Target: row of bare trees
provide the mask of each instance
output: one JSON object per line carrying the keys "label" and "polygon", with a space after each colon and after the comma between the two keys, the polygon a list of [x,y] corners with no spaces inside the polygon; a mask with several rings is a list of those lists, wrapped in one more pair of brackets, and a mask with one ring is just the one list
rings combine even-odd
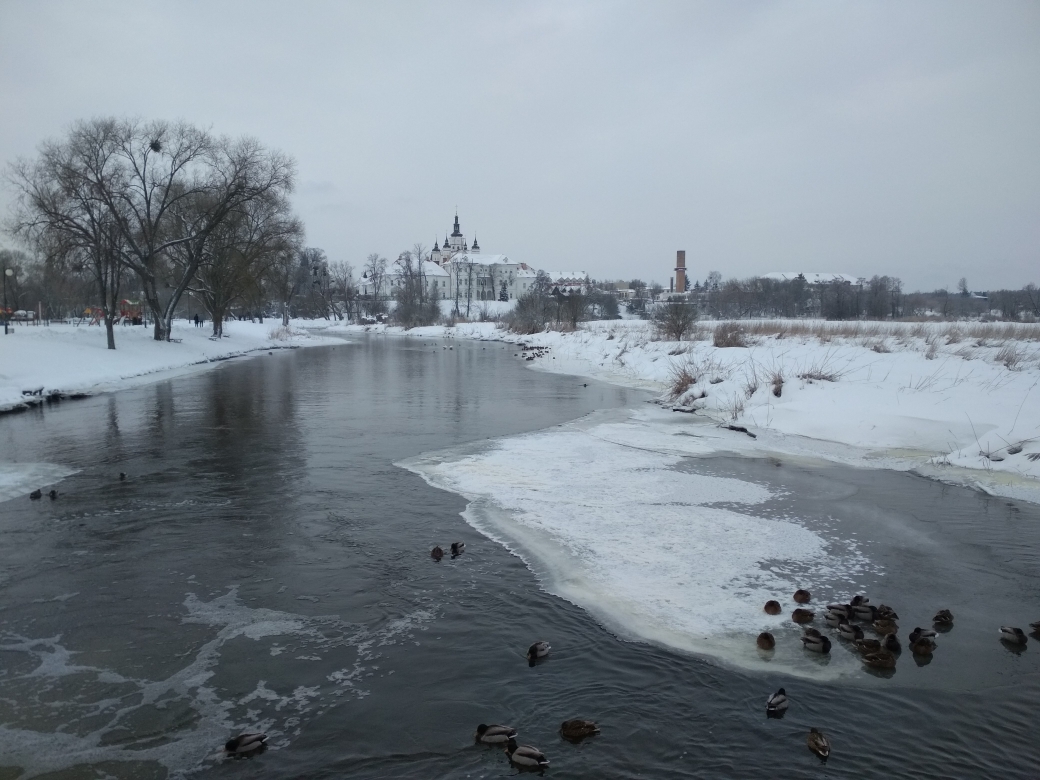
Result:
{"label": "row of bare trees", "polygon": [[118,317],[123,286],[132,281],[142,295],[154,323],[154,339],[169,340],[174,313],[187,293],[207,309],[218,337],[230,307],[238,301],[252,302],[260,312],[271,298],[281,303],[284,321],[288,321],[288,304],[301,287],[302,224],[292,213],[288,197],[294,189],[295,165],[291,158],[248,137],[236,139],[213,135],[188,123],[101,118],[76,123],[64,138],[43,143],[36,158],[15,162],[6,172],[18,198],[7,229],[42,259],[51,275],[87,275],[101,304],[110,348],[115,348],[113,325]]}

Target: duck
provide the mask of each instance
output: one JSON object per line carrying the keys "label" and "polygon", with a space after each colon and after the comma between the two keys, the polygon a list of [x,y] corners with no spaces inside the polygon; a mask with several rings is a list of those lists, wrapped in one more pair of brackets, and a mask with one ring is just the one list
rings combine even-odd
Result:
{"label": "duck", "polygon": [[933,642],[938,633],[934,630],[930,629],[923,629],[920,627],[916,627],[909,635],[909,642],[913,644],[919,641],[918,640],[923,638]]}
{"label": "duck", "polygon": [[861,594],[856,594],[850,601],[850,605],[854,607],[864,605],[869,605],[869,598]]}
{"label": "duck", "polygon": [[940,609],[933,618],[933,623],[936,624],[946,626],[952,625],[954,619],[951,611],[947,609]]}
{"label": "duck", "polygon": [[465,549],[465,542],[453,542],[450,549],[452,557],[457,557],[463,553]]}
{"label": "duck", "polygon": [[1038,622],[1034,622],[1030,623],[1030,627],[1035,631],[1040,633],[1040,621],[1036,621]]}
{"label": "duck", "polygon": [[811,599],[811,595],[809,591],[805,589],[797,589],[793,596],[794,602],[802,604],[809,603]]}
{"label": "duck", "polygon": [[850,606],[845,604],[836,603],[832,604],[828,604],[826,608],[828,612],[842,617],[846,619],[852,616],[852,611]]}
{"label": "duck", "polygon": [[856,641],[855,645],[860,652],[864,654],[875,653],[883,649],[882,641],[875,639],[862,639]]}
{"label": "duck", "polygon": [[883,643],[884,649],[894,654],[901,653],[902,648],[897,635],[893,633],[894,634],[886,634]]}
{"label": "duck", "polygon": [[817,629],[813,627],[807,627],[803,629],[805,635],[808,636],[820,637],[824,635]]}
{"label": "duck", "polygon": [[551,647],[549,643],[545,641],[537,641],[529,647],[526,656],[532,666],[534,665],[536,660],[547,657],[551,649]]}
{"label": "duck", "polygon": [[878,618],[881,618],[894,620],[898,620],[898,615],[892,607],[882,604],[878,605],[876,614]]}
{"label": "duck", "polygon": [[541,751],[534,747],[525,745],[518,745],[514,738],[510,738],[507,742],[505,750],[513,764],[523,767],[532,767],[543,768],[548,766],[550,762]]}
{"label": "duck", "polygon": [[878,651],[864,654],[861,660],[869,667],[881,669],[891,669],[895,668],[896,662],[895,656],[891,653],[885,650]]}
{"label": "duck", "polygon": [[877,619],[877,608],[871,605],[860,604],[852,607],[852,615],[853,619],[863,622],[871,622]]}
{"label": "duck", "polygon": [[245,732],[227,741],[224,747],[224,753],[229,756],[243,756],[252,754],[261,751],[265,748],[268,737],[265,733],[253,732]]}
{"label": "duck", "polygon": [[831,648],[831,643],[828,637],[824,636],[803,635],[801,640],[805,649],[822,654],[828,654]]}
{"label": "duck", "polygon": [[911,652],[916,656],[929,656],[934,652],[936,645],[930,638],[922,637],[910,644]]}
{"label": "duck", "polygon": [[29,494],[30,499],[36,501],[34,500],[39,500],[42,496],[42,490],[36,489]]}
{"label": "duck", "polygon": [[120,472],[119,475],[119,480],[121,481],[125,481],[128,475],[124,472]]}
{"label": "duck", "polygon": [[1017,645],[1023,645],[1027,644],[1027,638],[1022,629],[1015,627],[1002,626],[1000,629],[1000,638],[1007,643]]}
{"label": "duck", "polygon": [[792,614],[792,620],[797,623],[802,624],[812,622],[816,614],[811,610],[796,608]]}
{"label": "duck", "polygon": [[785,689],[782,687],[767,699],[766,708],[767,714],[778,714],[784,712],[788,708],[789,704]]}
{"label": "duck", "polygon": [[887,619],[876,619],[872,625],[876,633],[881,634],[887,634],[896,633],[898,630],[898,625],[895,620]]}
{"label": "duck", "polygon": [[488,744],[505,743],[517,736],[517,730],[510,726],[491,724],[493,725],[482,724],[478,725],[475,736],[475,741]]}
{"label": "duck", "polygon": [[807,738],[807,744],[808,748],[822,759],[826,759],[830,756],[831,749],[829,741],[824,734],[815,728],[811,728]]}
{"label": "duck", "polygon": [[847,623],[841,623],[838,627],[839,636],[843,639],[850,641],[854,641],[865,638],[862,629],[858,626],[854,626]]}
{"label": "duck", "polygon": [[838,613],[827,611],[824,616],[824,620],[828,627],[833,628],[838,628],[846,622],[846,618]]}
{"label": "duck", "polygon": [[562,722],[559,732],[564,739],[575,742],[600,733],[600,729],[596,723],[591,721],[580,719],[573,719]]}
{"label": "duck", "polygon": [[58,496],[58,491],[57,493],[56,489],[51,489],[48,493],[49,498],[52,500],[56,500]]}
{"label": "duck", "polygon": [[770,600],[765,603],[764,610],[767,614],[776,615],[780,614],[782,610],[781,606],[778,601],[774,600]]}
{"label": "duck", "polygon": [[431,551],[430,555],[435,561],[439,561],[444,557],[444,552],[442,548],[436,545]]}
{"label": "duck", "polygon": [[765,650],[773,650],[775,646],[775,637],[769,632],[763,632],[758,635],[756,642],[759,648]]}

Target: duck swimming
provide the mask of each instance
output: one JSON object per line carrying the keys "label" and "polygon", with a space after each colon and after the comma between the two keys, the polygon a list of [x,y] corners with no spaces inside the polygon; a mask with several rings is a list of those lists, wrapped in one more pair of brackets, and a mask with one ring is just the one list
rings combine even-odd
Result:
{"label": "duck swimming", "polygon": [[835,614],[847,619],[852,616],[852,610],[849,605],[834,603],[836,604],[828,604],[826,608],[829,613]]}
{"label": "duck swimming", "polygon": [[828,637],[824,636],[819,636],[805,635],[801,637],[804,648],[813,652],[824,654],[830,653],[831,643]]}
{"label": "duck swimming", "polygon": [[807,738],[807,745],[810,750],[823,759],[827,759],[830,755],[831,749],[829,741],[824,734],[815,728],[811,728]]}
{"label": "duck swimming", "polygon": [[1014,627],[1002,626],[1000,629],[1000,638],[1009,644],[1018,645],[1027,645],[1027,638],[1022,629]]}
{"label": "duck swimming", "polygon": [[767,700],[766,708],[767,714],[778,714],[784,712],[789,707],[789,702],[784,688],[782,686],[777,692],[770,696]]}
{"label": "duck swimming", "polygon": [[884,649],[892,653],[900,653],[902,648],[897,635],[893,633],[894,634],[886,634],[883,643]]}
{"label": "duck swimming", "polygon": [[536,748],[529,746],[519,746],[514,739],[509,739],[505,748],[511,762],[519,766],[545,768],[550,763],[543,753]]}
{"label": "duck swimming", "polygon": [[547,641],[538,641],[531,645],[527,652],[526,656],[531,666],[535,665],[535,660],[547,657],[551,649],[551,647]]}
{"label": "duck swimming", "polygon": [[764,610],[767,614],[776,615],[780,614],[782,610],[781,606],[778,601],[774,600],[770,600],[765,603]]}
{"label": "duck swimming", "polygon": [[827,611],[824,616],[824,620],[828,627],[837,628],[842,624],[846,622],[846,617],[835,612]]}
{"label": "duck swimming", "polygon": [[930,656],[934,652],[936,645],[930,638],[922,637],[917,640],[912,642],[910,645],[911,652],[916,656]]}
{"label": "duck swimming", "polygon": [[773,650],[775,646],[775,637],[769,632],[761,632],[757,638],[756,643],[759,648],[765,650]]}
{"label": "duck swimming", "polygon": [[857,649],[864,654],[879,652],[883,647],[881,641],[876,639],[862,639],[855,642]]}
{"label": "duck swimming", "polygon": [[575,742],[579,741],[587,737],[600,733],[600,729],[595,722],[579,719],[572,719],[562,722],[559,732],[562,737],[570,741]]}
{"label": "duck swimming", "polygon": [[39,500],[42,496],[42,490],[36,489],[29,494],[30,500]]}
{"label": "duck swimming", "polygon": [[451,545],[451,553],[452,557],[457,557],[463,553],[465,549],[465,542],[453,542]]}
{"label": "duck swimming", "polygon": [[475,740],[487,744],[505,743],[517,736],[517,730],[509,726],[479,724],[476,731]]}
{"label": "duck swimming", "polygon": [[856,607],[854,606],[869,605],[869,598],[861,594],[857,594],[850,601],[850,606]]}
{"label": "duck swimming", "polygon": [[876,616],[879,618],[898,620],[898,614],[889,606],[882,604],[877,607]]}
{"label": "duck swimming", "polygon": [[225,754],[231,756],[244,756],[253,754],[261,751],[266,748],[267,735],[263,733],[250,733],[246,732],[239,735],[227,741],[224,747]]}
{"label": "duck swimming", "polygon": [[863,622],[870,622],[876,620],[878,616],[878,611],[876,607],[869,605],[860,604],[852,607],[852,615],[853,619]]}
{"label": "duck swimming", "polygon": [[430,556],[436,561],[440,561],[444,555],[444,551],[439,546],[435,546],[431,551]]}
{"label": "duck swimming", "polygon": [[951,611],[947,609],[940,609],[933,618],[933,624],[948,626],[953,624],[954,619]]}
{"label": "duck swimming", "polygon": [[796,603],[804,604],[809,603],[811,599],[811,595],[809,591],[804,589],[798,589],[794,594],[793,598]]}

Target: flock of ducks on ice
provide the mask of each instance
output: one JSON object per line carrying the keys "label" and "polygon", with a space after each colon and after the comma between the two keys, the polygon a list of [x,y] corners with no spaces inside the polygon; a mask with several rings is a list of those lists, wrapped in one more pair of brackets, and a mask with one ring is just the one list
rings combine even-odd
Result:
{"label": "flock of ducks on ice", "polygon": [[[860,653],[862,662],[873,669],[890,670],[895,668],[897,655],[903,650],[898,635],[898,615],[890,606],[871,604],[866,596],[856,595],[846,604],[838,603],[828,604],[823,618],[827,626],[835,630],[840,638],[853,644]],[[915,627],[908,637],[908,646],[915,657],[930,657],[936,649],[935,636],[952,629],[954,618],[949,609],[940,609],[933,618],[933,628]],[[831,639],[816,628],[806,627],[800,638],[806,650],[823,654],[829,653],[832,646]],[[831,748],[828,738],[816,728],[811,728],[807,738],[807,747],[825,761],[830,756]],[[766,717],[782,717],[790,704],[785,689],[781,688],[766,701]],[[999,640],[1013,647],[1023,647],[1027,642],[1027,636],[1020,627],[1000,626]],[[803,625],[814,621],[816,612],[799,606],[792,613],[792,621]],[[776,645],[775,637],[768,630],[757,637],[757,647],[770,652]],[[793,594],[794,602],[807,605],[812,599],[809,590],[799,589]],[[778,615],[783,611],[779,601],[771,600],[766,602],[764,610],[767,614]],[[1029,624],[1035,635],[1040,635],[1040,621]],[[861,624],[866,625],[878,638],[867,638]]]}
{"label": "flock of ducks on ice", "polygon": [[[517,744],[518,731],[514,728],[506,725],[481,723],[476,727],[475,742],[493,746],[502,746],[512,764],[522,769],[544,770],[549,764],[549,760],[537,747]],[[224,746],[224,755],[228,757],[246,757],[255,755],[266,750],[267,734],[250,732],[241,734],[229,740]],[[570,719],[562,723],[558,733],[565,739],[574,743],[601,732],[596,723],[581,719]],[[529,665],[533,667],[538,661],[547,657],[551,650],[550,643],[538,640],[527,649],[526,656]],[[450,545],[451,558],[456,558],[465,551],[465,543],[455,542]],[[438,563],[446,553],[440,546],[435,546],[429,555]]]}

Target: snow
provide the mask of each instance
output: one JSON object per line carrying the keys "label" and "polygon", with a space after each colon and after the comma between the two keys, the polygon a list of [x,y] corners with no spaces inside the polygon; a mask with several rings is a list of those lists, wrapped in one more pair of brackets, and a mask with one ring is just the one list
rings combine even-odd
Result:
{"label": "snow", "polygon": [[16,325],[7,336],[0,335],[0,411],[21,408],[27,400],[22,391],[40,391],[43,397],[53,394],[69,395],[98,393],[127,386],[133,383],[164,378],[179,370],[192,369],[255,351],[343,342],[313,335],[295,328],[286,332],[278,320],[270,320],[263,324],[240,321],[225,322],[223,339],[210,340],[210,327],[197,328],[186,322],[175,322],[173,337],[181,342],[161,343],[153,341],[151,327],[116,327],[116,350],[107,350],[105,329],[97,326],[58,324],[46,326]]}
{"label": "snow", "polygon": [[[821,458],[855,466],[912,470],[934,478],[1024,500],[1040,501],[1040,460],[1027,457],[1040,452],[1040,325],[940,323],[774,323],[769,335],[748,335],[748,348],[715,348],[711,343],[712,323],[704,323],[696,341],[656,341],[652,324],[638,319],[587,323],[571,334],[549,331],[528,336],[513,335],[495,323],[471,323],[404,330],[382,326],[371,330],[420,338],[489,339],[547,348],[527,364],[534,369],[592,378],[655,392],[665,406],[695,411],[695,415],[673,415],[675,426],[690,418],[705,424],[737,424],[748,427],[758,438],[729,435],[727,449],[754,452],[768,451]],[[676,371],[685,366],[697,379],[678,399],[667,395]],[[784,378],[780,397],[773,396],[771,377],[779,372]],[[339,326],[342,332],[355,332],[354,326]]]}

